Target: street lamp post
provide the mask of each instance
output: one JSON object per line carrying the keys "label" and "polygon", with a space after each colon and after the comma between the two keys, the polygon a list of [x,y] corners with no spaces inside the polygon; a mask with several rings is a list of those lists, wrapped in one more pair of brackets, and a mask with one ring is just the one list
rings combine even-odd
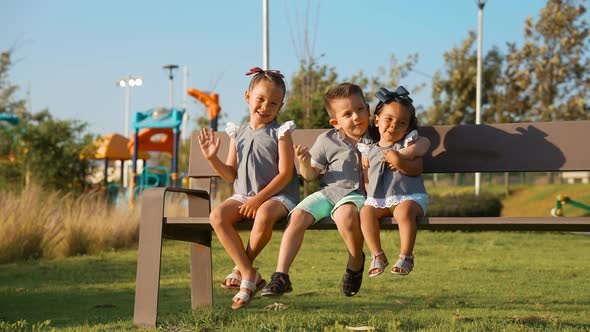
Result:
{"label": "street lamp post", "polygon": [[[477,71],[476,94],[476,107],[475,122],[477,125],[481,124],[481,96],[482,74],[482,52],[483,30],[483,10],[487,0],[477,0],[478,10],[478,35],[477,58]],[[477,172],[475,175],[475,196],[479,195],[480,191],[481,173]]]}
{"label": "street lamp post", "polygon": [[130,87],[138,87],[142,86],[143,82],[143,78],[140,76],[130,76],[122,78],[116,80],[116,85],[119,87],[125,88],[125,127],[124,129],[125,137],[129,138],[130,116]]}
{"label": "street lamp post", "polygon": [[169,71],[169,106],[171,109],[174,105],[173,100],[173,82],[174,76],[173,74],[174,70],[178,68],[178,65],[168,64],[170,65],[165,65],[161,68],[166,69]]}
{"label": "street lamp post", "polygon": [[268,0],[263,0],[263,9],[262,7],[263,17],[263,69],[268,71],[269,67],[269,41],[268,18]]}

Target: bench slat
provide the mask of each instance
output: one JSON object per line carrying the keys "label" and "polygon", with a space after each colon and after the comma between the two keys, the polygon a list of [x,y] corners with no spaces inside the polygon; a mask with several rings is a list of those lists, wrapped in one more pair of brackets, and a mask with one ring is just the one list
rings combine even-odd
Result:
{"label": "bench slat", "polygon": [[[480,217],[423,217],[418,219],[418,229],[423,230],[504,230],[527,231],[575,231],[586,232],[590,231],[590,217]],[[165,219],[165,224],[171,226],[176,225],[195,229],[212,230],[207,217],[169,217]],[[310,229],[325,230],[332,230],[336,229],[336,225],[331,219],[327,218],[310,227]],[[381,223],[381,229],[397,229],[397,222],[392,218],[382,218]],[[236,228],[242,230],[250,230],[253,224],[253,220],[245,220],[236,224]],[[286,228],[286,222],[284,221],[276,224],[274,230],[282,230]]]}
{"label": "bench slat", "polygon": [[[419,127],[420,134],[429,138],[432,143],[431,149],[424,159],[424,173],[496,172],[517,171],[539,172],[544,171],[579,171],[590,170],[590,155],[587,150],[586,142],[590,142],[590,121],[568,121],[561,122],[510,123],[486,125],[434,126]],[[192,139],[191,160],[188,175],[197,178],[218,176],[205,159],[199,149],[197,133],[193,133]],[[328,129],[298,129],[293,134],[294,144],[312,145],[318,135]],[[218,155],[225,161],[229,145],[229,139],[225,133],[218,133],[222,142]]]}

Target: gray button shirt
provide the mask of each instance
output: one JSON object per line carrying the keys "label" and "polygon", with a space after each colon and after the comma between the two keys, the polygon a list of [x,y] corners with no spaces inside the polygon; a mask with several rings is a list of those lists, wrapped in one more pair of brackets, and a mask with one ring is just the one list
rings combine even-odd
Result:
{"label": "gray button shirt", "polygon": [[[237,175],[234,181],[234,192],[240,194],[247,196],[254,196],[267,186],[279,173],[278,167],[279,163],[278,141],[280,136],[279,129],[288,130],[288,126],[281,126],[275,121],[274,121],[265,126],[257,129],[251,129],[248,123],[243,124],[236,131],[227,129],[229,136],[236,142],[237,152],[237,164],[238,166]],[[295,203],[299,202],[299,183],[294,163],[293,166],[293,176],[290,182],[281,192]]]}
{"label": "gray button shirt", "polygon": [[355,144],[346,139],[345,135],[336,129],[332,129],[319,135],[314,144],[310,150],[312,166],[322,170],[320,177],[320,192],[333,204],[335,204],[346,195],[352,192],[356,192],[365,196],[362,165],[361,164],[361,155]]}

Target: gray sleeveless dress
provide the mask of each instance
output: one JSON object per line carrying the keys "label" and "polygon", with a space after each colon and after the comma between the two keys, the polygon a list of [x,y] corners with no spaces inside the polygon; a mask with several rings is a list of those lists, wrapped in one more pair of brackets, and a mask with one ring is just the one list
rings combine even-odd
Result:
{"label": "gray sleeveless dress", "polygon": [[379,208],[388,208],[396,205],[406,200],[415,201],[420,204],[425,214],[428,202],[428,198],[422,176],[413,177],[405,175],[395,170],[391,170],[386,163],[382,162],[383,156],[383,152],[387,150],[399,150],[407,146],[417,138],[417,131],[412,131],[403,139],[388,147],[380,147],[377,143],[369,145],[363,145],[359,144],[359,149],[363,155],[368,159],[370,167],[368,171],[369,183],[365,205],[370,205]]}
{"label": "gray sleeveless dress", "polygon": [[[236,144],[237,150],[237,164],[238,166],[237,175],[234,181],[234,193],[250,197],[257,194],[271,182],[279,173],[278,167],[279,163],[278,142],[279,138],[287,131],[293,131],[295,127],[294,121],[288,121],[281,125],[274,121],[265,126],[254,130],[246,123],[239,127],[232,123],[228,123],[226,131]],[[293,166],[293,176],[290,182],[279,194],[288,199],[294,207],[299,201],[299,183],[294,163]]]}

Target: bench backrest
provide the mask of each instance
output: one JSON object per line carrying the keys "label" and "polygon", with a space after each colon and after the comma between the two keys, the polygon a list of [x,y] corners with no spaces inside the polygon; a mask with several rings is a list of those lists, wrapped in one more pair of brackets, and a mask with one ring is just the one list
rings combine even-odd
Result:
{"label": "bench backrest", "polygon": [[[433,145],[424,159],[424,173],[493,172],[516,171],[575,171],[590,170],[590,150],[586,144],[590,144],[590,121],[569,121],[567,122],[547,122],[482,125],[464,125],[426,126],[418,128],[420,135],[428,137]],[[204,158],[199,148],[198,133],[193,133],[190,154],[189,177],[198,178],[216,177],[217,175]],[[294,143],[311,147],[318,135],[327,129],[296,129],[293,136]],[[223,161],[226,157],[230,140],[225,133],[221,132],[216,134],[223,139],[218,155]]]}

